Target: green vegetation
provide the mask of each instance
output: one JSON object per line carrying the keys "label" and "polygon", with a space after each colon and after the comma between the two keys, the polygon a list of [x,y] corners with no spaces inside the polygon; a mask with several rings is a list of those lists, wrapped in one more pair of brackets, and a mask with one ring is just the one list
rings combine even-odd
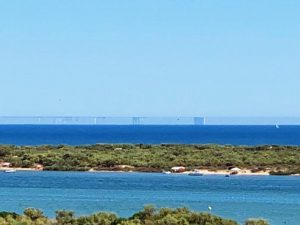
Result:
{"label": "green vegetation", "polygon": [[269,224],[266,220],[262,219],[248,219],[245,224],[246,225],[269,225]]}
{"label": "green vegetation", "polygon": [[[117,144],[113,145],[105,144],[96,144],[98,145],[76,146],[67,146],[63,145],[53,146],[0,146],[0,162],[10,162],[13,167],[33,168],[36,164],[42,164],[45,170],[82,171],[86,171],[90,169],[99,170],[127,170],[151,172],[156,172],[169,169],[174,166],[184,166],[188,169],[200,168],[213,170],[218,169],[226,169],[233,166],[250,169],[254,172],[267,169],[273,170],[272,174],[284,175],[300,173],[300,147],[294,146],[256,146],[202,145],[173,145],[169,144],[155,145],[147,145],[141,144],[137,145]],[[119,165],[129,165],[134,167],[122,167]]]}
{"label": "green vegetation", "polygon": [[[69,211],[56,211],[56,219],[50,219],[44,216],[41,210],[30,208],[25,210],[23,215],[18,215],[14,213],[0,212],[0,225],[238,225],[238,223],[232,220],[226,219],[207,213],[194,212],[184,208],[173,209],[165,208],[158,210],[150,206],[147,206],[141,211],[128,218],[121,218],[111,213],[104,213],[102,212],[86,216],[75,217],[73,212]],[[253,219],[245,221],[245,225],[269,225],[266,221]]]}

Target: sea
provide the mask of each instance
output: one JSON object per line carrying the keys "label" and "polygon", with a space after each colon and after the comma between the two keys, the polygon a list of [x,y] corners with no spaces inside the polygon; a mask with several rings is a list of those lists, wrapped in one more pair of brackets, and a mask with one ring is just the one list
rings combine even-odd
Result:
{"label": "sea", "polygon": [[61,144],[74,145],[84,145],[102,143],[116,143],[147,144],[167,144],[171,143],[178,144],[219,144],[242,145],[300,145],[300,126],[215,126],[211,125],[203,126],[195,126],[183,125],[179,126],[173,125],[172,126],[150,125],[144,126],[140,125],[134,126],[130,125],[126,126],[108,125],[0,125],[0,144],[23,145],[41,145],[48,144],[57,145]]}
{"label": "sea", "polygon": [[[0,173],[0,211],[12,211],[21,213],[27,206],[42,209],[47,216],[54,218],[56,210],[63,209],[75,211],[76,215],[85,215],[100,211],[110,211],[124,217],[128,217],[144,206],[150,204],[160,207],[187,207],[193,210],[208,211],[208,206],[212,208],[211,213],[237,220],[242,224],[248,218],[259,217],[267,219],[271,225],[298,225],[300,220],[300,176],[237,176],[225,177],[221,175],[207,175],[199,177],[174,174],[144,173],[92,172],[48,172],[18,171],[14,173]],[[118,126],[58,125],[0,125],[0,144],[19,145],[37,145],[52,144],[83,145],[103,143],[160,144],[165,143],[202,144],[261,145],[300,145],[300,126],[159,126]]]}
{"label": "sea", "polygon": [[211,213],[237,220],[242,224],[248,218],[266,218],[273,225],[298,225],[300,220],[300,177],[292,176],[237,176],[226,177],[219,175],[207,175],[199,177],[175,174],[145,173],[89,172],[20,172],[13,173],[0,173],[0,211],[14,211],[21,213],[26,207],[34,207],[43,210],[45,214],[52,218],[55,216],[55,211],[64,209],[74,211],[76,215],[85,215],[101,211],[113,212],[123,217],[127,217],[149,204],[158,207],[187,207],[193,210],[208,212],[208,206],[212,208]]}

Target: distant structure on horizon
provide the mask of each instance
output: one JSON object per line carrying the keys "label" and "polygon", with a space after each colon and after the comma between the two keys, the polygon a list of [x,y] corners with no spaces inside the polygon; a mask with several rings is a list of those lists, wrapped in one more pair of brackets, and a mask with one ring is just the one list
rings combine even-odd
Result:
{"label": "distant structure on horizon", "polygon": [[40,116],[26,117],[16,117],[2,116],[0,119],[0,124],[17,124],[40,125],[204,125],[204,117],[44,117]]}
{"label": "distant structure on horizon", "polygon": [[61,117],[57,116],[55,117],[37,116],[27,117],[5,116],[0,116],[0,125],[14,125],[18,124],[31,125],[193,125],[197,126],[210,125],[272,125],[276,126],[283,125],[300,125],[300,117],[136,117],[87,117],[69,116]]}
{"label": "distant structure on horizon", "polygon": [[205,125],[205,117],[194,117],[194,125]]}

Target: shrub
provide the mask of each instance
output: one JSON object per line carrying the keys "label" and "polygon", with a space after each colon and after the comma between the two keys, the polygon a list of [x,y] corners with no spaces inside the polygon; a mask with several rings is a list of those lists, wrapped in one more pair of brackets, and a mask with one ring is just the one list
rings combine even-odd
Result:
{"label": "shrub", "polygon": [[245,225],[269,225],[269,224],[266,220],[262,219],[248,219],[245,223]]}
{"label": "shrub", "polygon": [[28,208],[24,210],[24,215],[28,217],[32,220],[36,220],[40,218],[44,218],[43,212],[41,210],[33,208]]}

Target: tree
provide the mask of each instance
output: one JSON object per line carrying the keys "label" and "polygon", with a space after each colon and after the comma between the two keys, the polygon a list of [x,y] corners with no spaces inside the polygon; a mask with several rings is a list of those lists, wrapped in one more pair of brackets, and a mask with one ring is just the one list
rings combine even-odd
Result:
{"label": "tree", "polygon": [[41,210],[33,208],[26,208],[24,211],[24,215],[28,217],[32,220],[36,220],[40,218],[44,218],[43,212]]}
{"label": "tree", "polygon": [[74,213],[75,212],[70,211],[62,210],[60,211],[56,211],[56,220],[58,225],[70,225],[75,224]]}

